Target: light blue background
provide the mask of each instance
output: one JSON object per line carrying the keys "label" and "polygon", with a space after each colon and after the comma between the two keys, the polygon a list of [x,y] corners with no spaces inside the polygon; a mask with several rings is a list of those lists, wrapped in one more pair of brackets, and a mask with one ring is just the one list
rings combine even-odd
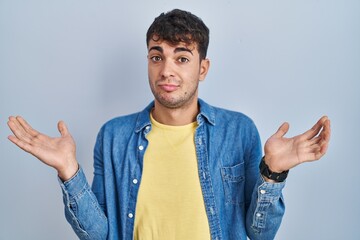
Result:
{"label": "light blue background", "polygon": [[276,239],[302,240],[307,239],[360,239],[360,191],[359,187],[360,155],[359,137],[360,133],[360,2],[355,0],[249,1],[170,1],[158,0],[141,2],[79,0],[75,1],[36,1],[0,0],[0,150],[1,154],[0,185],[0,239],[24,239],[51,240],[77,239],[63,216],[62,195],[56,177],[56,172],[17,148],[6,139],[10,132],[6,125],[8,115],[22,115],[37,129],[53,136],[57,135],[56,122],[61,119],[67,123],[77,143],[77,156],[91,183],[92,177],[92,150],[97,132],[103,123],[113,117],[141,110],[152,98],[147,81],[145,33],[155,16],[164,11],[176,8],[189,10],[203,19],[210,29],[211,37],[208,55],[212,63],[207,79],[200,86],[200,96],[211,104],[243,112],[254,119],[264,142],[284,120],[291,123],[289,137],[309,129],[321,115],[326,114],[332,119],[332,139],[328,154],[319,162],[304,164],[291,171],[284,194],[288,208]]}

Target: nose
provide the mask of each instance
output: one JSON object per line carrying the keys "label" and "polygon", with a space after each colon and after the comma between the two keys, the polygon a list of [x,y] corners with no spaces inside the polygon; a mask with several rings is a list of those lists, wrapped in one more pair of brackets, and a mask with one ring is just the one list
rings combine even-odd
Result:
{"label": "nose", "polygon": [[171,78],[175,76],[174,71],[174,63],[169,60],[163,60],[162,68],[160,73],[162,78],[167,79],[167,78]]}

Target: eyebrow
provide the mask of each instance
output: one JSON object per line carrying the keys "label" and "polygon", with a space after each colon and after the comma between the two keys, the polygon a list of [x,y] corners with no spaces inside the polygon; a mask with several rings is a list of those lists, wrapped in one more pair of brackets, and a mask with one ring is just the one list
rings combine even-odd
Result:
{"label": "eyebrow", "polygon": [[[183,47],[179,47],[174,49],[174,53],[182,52],[183,51],[191,53],[193,55],[192,51],[190,49]],[[163,48],[159,46],[154,46],[150,48],[149,51],[149,52],[153,50],[158,51],[161,53],[163,53]]]}

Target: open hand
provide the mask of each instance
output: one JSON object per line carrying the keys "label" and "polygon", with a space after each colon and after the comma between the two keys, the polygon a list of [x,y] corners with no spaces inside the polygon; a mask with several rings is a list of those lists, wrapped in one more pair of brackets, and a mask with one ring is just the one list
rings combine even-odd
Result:
{"label": "open hand", "polygon": [[265,146],[265,161],[272,172],[280,172],[288,170],[304,162],[314,161],[319,159],[326,153],[330,138],[330,121],[325,115],[309,130],[302,134],[291,138],[285,138],[284,135],[289,131],[289,124],[287,123],[282,124],[276,133],[267,140]]}
{"label": "open hand", "polygon": [[78,164],[76,160],[76,148],[75,143],[64,122],[60,121],[58,124],[58,129],[61,135],[60,137],[52,138],[35,130],[20,116],[16,117],[10,116],[7,124],[13,133],[14,135],[8,137],[9,140],[25,151],[33,155],[44,163],[56,169],[60,178],[65,181],[71,178],[75,174],[78,169]]}

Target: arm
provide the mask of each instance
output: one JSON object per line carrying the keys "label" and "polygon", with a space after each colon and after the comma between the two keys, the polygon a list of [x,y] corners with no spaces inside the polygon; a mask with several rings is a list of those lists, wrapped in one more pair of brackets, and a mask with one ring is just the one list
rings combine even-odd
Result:
{"label": "arm", "polygon": [[41,133],[35,130],[21,117],[9,117],[8,125],[14,135],[8,137],[12,142],[25,151],[31,154],[44,163],[54,168],[58,172],[59,180],[63,192],[63,196],[65,207],[65,215],[67,219],[80,239],[106,239],[108,229],[106,216],[101,209],[95,196],[91,190],[85,176],[76,159],[76,147],[73,139],[64,122],[60,121],[58,124],[58,129],[61,135],[60,137],[52,138]]}
{"label": "arm", "polygon": [[63,194],[63,199],[65,207],[65,216],[68,221],[79,238],[85,240],[101,240],[106,239],[108,232],[108,223],[107,218],[99,204],[87,181],[82,168],[80,168],[76,175],[69,180],[65,182],[60,181]]}
{"label": "arm", "polygon": [[282,190],[286,183],[271,183],[265,182],[259,171],[259,164],[262,157],[262,147],[259,135],[254,125],[253,127],[251,141],[249,141],[247,148],[248,150],[245,156],[246,160],[245,162],[246,184],[246,228],[247,236],[252,240],[263,240],[274,239],[278,229],[279,229],[283,215],[284,215],[285,207],[282,195]]}
{"label": "arm", "polygon": [[[330,138],[330,120],[326,117],[322,117],[312,128],[304,133],[292,138],[283,138],[289,128],[288,123],[282,124],[276,133],[268,139],[265,145],[265,161],[273,172],[280,172],[288,170],[304,162],[308,162],[318,160],[326,153]],[[246,224],[248,235],[251,239],[274,239],[276,233],[280,225],[285,208],[281,191],[285,184],[284,182],[278,183],[260,176],[260,177],[254,188],[250,205],[247,212],[246,220]],[[261,155],[256,158],[260,159]]]}

